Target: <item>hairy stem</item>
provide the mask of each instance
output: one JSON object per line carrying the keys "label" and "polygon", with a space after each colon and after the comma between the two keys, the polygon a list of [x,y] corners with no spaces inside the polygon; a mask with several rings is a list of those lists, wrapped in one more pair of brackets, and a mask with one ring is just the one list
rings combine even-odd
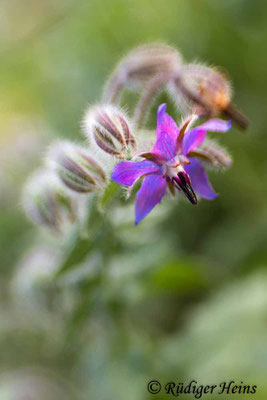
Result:
{"label": "hairy stem", "polygon": [[224,111],[224,114],[229,117],[233,119],[243,130],[247,129],[249,123],[247,118],[231,103],[230,103]]}
{"label": "hairy stem", "polygon": [[152,102],[154,98],[160,90],[162,90],[165,85],[169,82],[171,78],[171,74],[161,74],[150,80],[146,86],[144,90],[136,107],[134,117],[134,124],[137,129],[141,128],[144,122],[145,117]]}
{"label": "hairy stem", "polygon": [[120,93],[124,86],[125,80],[125,78],[121,75],[123,75],[120,70],[115,70],[112,74],[108,80],[106,85],[104,89],[103,96],[102,98],[104,103],[110,103],[114,104],[118,103],[118,98]]}

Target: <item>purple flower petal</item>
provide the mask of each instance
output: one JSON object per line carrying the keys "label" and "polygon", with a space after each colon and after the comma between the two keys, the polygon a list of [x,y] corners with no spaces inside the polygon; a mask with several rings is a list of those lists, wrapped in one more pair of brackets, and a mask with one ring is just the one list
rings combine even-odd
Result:
{"label": "purple flower petal", "polygon": [[231,120],[227,121],[219,119],[212,119],[199,126],[199,128],[203,129],[207,131],[218,132],[226,132],[231,129],[232,124]]}
{"label": "purple flower petal", "polygon": [[122,161],[115,165],[111,176],[114,181],[119,184],[127,186],[131,186],[136,180],[144,175],[155,173],[160,173],[162,168],[157,164],[152,161],[146,160],[140,162],[130,161]]}
{"label": "purple flower petal", "polygon": [[162,104],[158,109],[157,118],[157,131],[156,129],[157,140],[153,148],[153,152],[161,156],[164,160],[168,160],[172,159],[175,155],[175,151],[177,139],[179,134],[179,130],[175,122],[166,112],[166,104]]}
{"label": "purple flower petal", "polygon": [[190,151],[194,151],[194,149],[202,144],[206,136],[206,131],[221,132],[225,132],[230,129],[232,124],[231,121],[226,121],[219,119],[212,119],[187,132],[184,136],[182,154],[187,155]]}
{"label": "purple flower petal", "polygon": [[186,132],[184,137],[182,149],[182,153],[185,155],[192,151],[197,147],[201,145],[205,139],[206,135],[206,130],[203,130],[202,127],[197,127],[193,129]]}
{"label": "purple flower petal", "polygon": [[139,224],[140,221],[144,219],[146,215],[150,213],[153,208],[160,202],[164,195],[166,191],[167,185],[167,181],[162,176],[158,175],[149,175],[144,178],[142,185],[137,194],[136,200],[135,215],[135,225]]}
{"label": "purple flower petal", "polygon": [[214,190],[211,185],[208,178],[207,174],[203,166],[200,161],[199,161],[194,158],[189,157],[190,162],[191,163],[184,166],[184,167],[186,171],[189,175],[191,180],[191,184],[194,190],[200,195],[205,198],[209,200],[211,200],[215,199],[218,195]]}

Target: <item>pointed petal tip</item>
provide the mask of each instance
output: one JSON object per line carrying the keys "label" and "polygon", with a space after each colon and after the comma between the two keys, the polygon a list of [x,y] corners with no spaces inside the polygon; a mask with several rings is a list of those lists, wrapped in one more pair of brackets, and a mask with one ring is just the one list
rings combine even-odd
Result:
{"label": "pointed petal tip", "polygon": [[174,120],[170,117],[166,111],[167,107],[166,103],[160,105],[158,109],[156,134],[157,140],[151,152],[160,154],[161,158],[166,160],[170,160],[175,156],[177,139],[179,134],[179,130]]}
{"label": "pointed petal tip", "polygon": [[139,222],[136,218],[135,220],[135,224],[134,222],[135,226],[139,226],[138,225],[140,221]]}
{"label": "pointed petal tip", "polygon": [[232,120],[220,120],[223,121],[224,125],[222,125],[222,127],[221,132],[225,132],[229,131],[232,127]]}
{"label": "pointed petal tip", "polygon": [[203,197],[207,200],[211,200],[209,201],[214,200],[219,196],[219,194],[215,192],[212,194],[207,195],[209,196]]}
{"label": "pointed petal tip", "polygon": [[216,132],[226,132],[230,130],[232,126],[232,121],[230,120],[226,120],[215,118],[216,119],[211,119],[199,126],[199,128],[201,127],[207,131]]}
{"label": "pointed petal tip", "polygon": [[167,104],[165,103],[161,104],[158,108],[158,111],[157,112],[159,118],[164,112],[165,114],[165,112],[167,108]]}

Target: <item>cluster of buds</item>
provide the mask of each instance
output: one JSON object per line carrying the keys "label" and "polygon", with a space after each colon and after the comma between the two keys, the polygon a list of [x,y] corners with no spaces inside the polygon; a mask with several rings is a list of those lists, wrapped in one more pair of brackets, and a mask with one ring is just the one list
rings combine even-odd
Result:
{"label": "cluster of buds", "polygon": [[220,72],[217,68],[211,68],[203,65],[183,63],[180,53],[172,47],[157,43],[139,47],[132,51],[121,61],[112,74],[109,80],[104,93],[104,100],[111,103],[116,102],[119,94],[125,87],[136,87],[142,91],[140,100],[136,108],[134,120],[136,126],[140,127],[149,108],[155,97],[160,90],[165,89],[174,96],[175,101],[180,107],[184,102],[191,107],[195,106],[195,112],[206,117],[216,116],[222,114],[234,120],[241,128],[245,129],[248,124],[247,119],[237,110],[232,101],[232,90],[225,74]]}
{"label": "cluster of buds", "polygon": [[100,191],[107,180],[105,172],[101,165],[90,155],[89,151],[80,146],[77,145],[70,142],[63,141],[59,141],[52,145],[48,154],[48,160],[54,170],[64,184],[70,189],[79,193],[91,193]]}
{"label": "cluster of buds", "polygon": [[[83,146],[67,141],[57,141],[49,148],[46,165],[46,170],[36,173],[25,186],[23,198],[23,202],[25,210],[30,219],[37,224],[44,225],[57,231],[61,230],[62,224],[65,220],[72,222],[75,220],[74,205],[74,200],[78,206],[76,196],[71,195],[75,193],[84,194],[100,193],[107,185],[108,181],[106,173],[106,168],[92,155],[94,151]],[[87,112],[85,116],[84,124],[86,135],[95,142],[101,150],[120,159],[130,157],[131,151],[135,149],[136,143],[135,139],[130,129],[130,125],[124,113],[116,107],[109,105],[94,107]]]}
{"label": "cluster of buds", "polygon": [[38,225],[43,225],[57,231],[61,231],[61,226],[67,221],[73,223],[76,217],[75,206],[75,201],[59,183],[56,176],[51,171],[41,170],[34,173],[29,179],[24,188],[23,197],[23,207],[29,219],[34,223]]}
{"label": "cluster of buds", "polygon": [[130,157],[130,152],[136,148],[136,140],[130,129],[130,124],[125,114],[121,110],[114,106],[110,105],[103,105],[89,108],[85,114],[84,121],[83,120],[84,132],[89,140],[94,139],[99,148],[105,152],[114,156],[119,159]]}

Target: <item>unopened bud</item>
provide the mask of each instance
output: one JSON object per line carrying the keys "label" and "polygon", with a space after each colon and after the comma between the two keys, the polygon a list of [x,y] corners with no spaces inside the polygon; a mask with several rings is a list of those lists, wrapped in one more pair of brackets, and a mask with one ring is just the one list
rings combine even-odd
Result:
{"label": "unopened bud", "polygon": [[227,150],[215,141],[213,140],[208,140],[206,139],[199,149],[201,152],[201,150],[208,154],[211,160],[212,160],[212,164],[217,167],[222,168],[230,167],[232,164],[232,159]]}
{"label": "unopened bud", "polygon": [[124,87],[138,86],[139,87],[151,79],[158,75],[167,75],[179,70],[182,64],[182,59],[180,53],[175,49],[167,45],[158,43],[146,45],[138,47],[127,54],[118,65],[112,74],[109,80],[104,93],[104,101],[109,102],[114,102],[116,99],[120,90]]}
{"label": "unopened bud", "polygon": [[[181,94],[188,100],[192,102],[197,106],[196,111],[199,115],[205,115],[214,116],[223,113],[229,116],[241,127],[245,129],[247,127],[248,123],[247,119],[235,108],[231,101],[232,93],[231,86],[228,81],[225,74],[220,72],[215,68],[211,68],[203,65],[189,64],[180,69],[174,80],[176,90],[178,90],[177,97]],[[172,93],[176,93],[173,90]]]}
{"label": "unopened bud", "polygon": [[70,189],[76,192],[83,193],[98,192],[106,182],[106,176],[104,171],[100,164],[90,155],[89,151],[73,143],[65,141],[60,141],[52,145],[48,154],[48,161],[64,184]]}
{"label": "unopened bud", "polygon": [[215,141],[206,139],[202,145],[188,154],[188,156],[195,157],[200,159],[205,162],[212,167],[223,168],[229,167],[232,165],[232,161],[231,157],[225,148],[224,148]]}
{"label": "unopened bud", "polygon": [[182,63],[181,56],[177,50],[167,45],[154,43],[156,44],[153,44],[141,46],[131,51],[119,65],[118,68],[125,73],[127,83],[132,84],[141,84],[159,74],[166,73],[170,73],[180,68]]}
{"label": "unopened bud", "polygon": [[202,106],[212,115],[216,115],[227,107],[231,100],[231,88],[224,75],[219,72],[214,68],[210,68],[202,65],[190,64],[181,68],[178,80],[178,88],[182,90],[184,95],[190,100],[197,103],[200,107]]}
{"label": "unopened bud", "polygon": [[74,200],[64,189],[59,183],[55,174],[51,171],[40,170],[36,172],[30,177],[23,190],[23,207],[28,217],[33,223],[46,226],[60,232],[62,224],[66,222],[66,221],[73,222],[75,218],[74,208],[75,208]]}
{"label": "unopened bud", "polygon": [[130,127],[127,118],[121,110],[116,107],[111,105],[99,106],[91,108],[86,112],[84,120],[84,131],[89,139],[93,136],[96,143],[102,150],[120,159],[126,157],[130,150],[130,148],[135,149],[136,147],[136,142],[134,137],[130,130]]}

